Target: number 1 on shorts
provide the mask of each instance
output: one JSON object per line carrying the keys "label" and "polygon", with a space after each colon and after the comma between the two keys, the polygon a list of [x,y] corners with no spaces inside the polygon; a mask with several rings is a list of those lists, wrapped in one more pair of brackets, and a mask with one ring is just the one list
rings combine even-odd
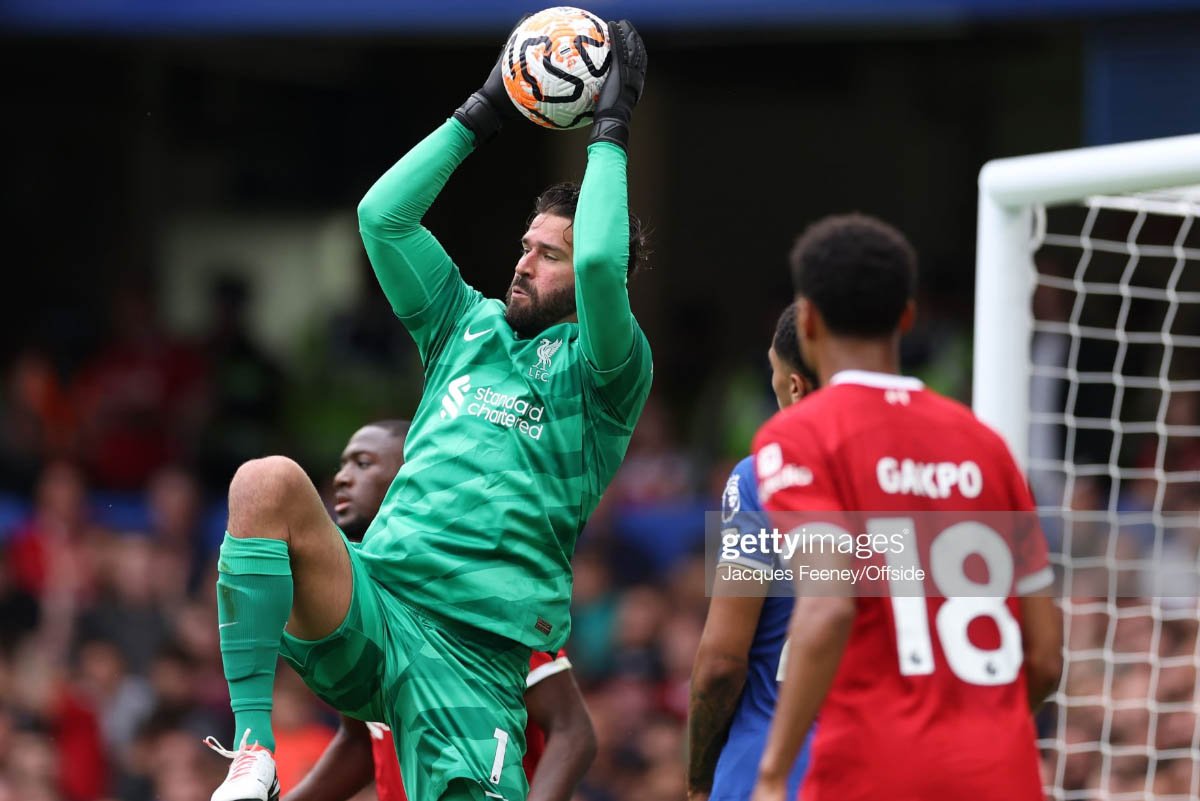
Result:
{"label": "number 1 on shorts", "polygon": [[493,737],[497,740],[497,746],[491,773],[490,780],[494,785],[500,782],[504,759],[504,755],[508,744],[509,738],[508,734],[499,728],[495,728]]}

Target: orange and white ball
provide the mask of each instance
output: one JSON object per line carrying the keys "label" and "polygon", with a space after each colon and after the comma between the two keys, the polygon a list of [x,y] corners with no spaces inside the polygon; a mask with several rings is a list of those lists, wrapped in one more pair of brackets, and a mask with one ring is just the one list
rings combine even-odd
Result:
{"label": "orange and white ball", "polygon": [[503,80],[509,98],[528,119],[546,128],[564,130],[591,124],[600,89],[610,70],[612,56],[605,22],[587,11],[571,7],[554,7],[539,12],[524,20],[512,33],[502,55]]}

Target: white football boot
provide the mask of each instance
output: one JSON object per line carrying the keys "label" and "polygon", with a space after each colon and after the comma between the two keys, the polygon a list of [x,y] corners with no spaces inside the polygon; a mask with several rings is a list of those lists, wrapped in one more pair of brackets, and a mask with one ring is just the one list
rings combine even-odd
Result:
{"label": "white football boot", "polygon": [[225,780],[212,794],[211,801],[279,801],[280,791],[273,754],[257,743],[247,743],[250,732],[247,728],[236,751],[227,750],[213,737],[206,738],[204,742],[213,750],[225,757],[233,760]]}

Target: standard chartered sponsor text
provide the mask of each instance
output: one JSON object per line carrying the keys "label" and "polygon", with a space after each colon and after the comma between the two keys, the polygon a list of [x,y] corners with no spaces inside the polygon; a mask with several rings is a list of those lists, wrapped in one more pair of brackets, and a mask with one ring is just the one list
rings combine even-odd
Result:
{"label": "standard chartered sponsor text", "polygon": [[513,428],[535,440],[539,440],[543,431],[544,407],[529,402],[526,398],[496,392],[490,387],[478,387],[466,408],[467,414],[485,419],[489,422],[505,428]]}

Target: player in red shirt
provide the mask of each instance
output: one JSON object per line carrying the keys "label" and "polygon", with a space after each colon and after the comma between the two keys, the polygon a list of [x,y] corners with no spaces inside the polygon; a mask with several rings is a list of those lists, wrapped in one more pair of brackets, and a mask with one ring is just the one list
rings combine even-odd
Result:
{"label": "player in red shirt", "polygon": [[[760,499],[784,535],[806,522],[836,521],[856,542],[856,550],[823,562],[797,552],[790,562],[798,593],[786,651],[786,670],[753,801],[784,801],[786,775],[812,722],[819,715],[810,766],[799,796],[804,801],[887,799],[891,801],[1042,801],[1032,712],[1057,684],[1061,669],[1061,616],[1046,590],[1054,579],[1026,483],[1002,439],[964,407],[899,374],[899,339],[914,319],[915,254],[901,233],[872,217],[829,217],[809,227],[790,258],[797,297],[797,326],[803,358],[816,370],[822,389],[767,421],[754,440]],[[843,568],[859,559],[885,567],[923,567],[929,581],[878,584],[875,598],[845,583],[816,585],[802,571],[807,562]],[[859,537],[885,526],[898,535],[858,552]],[[990,527],[997,518],[1026,521],[1001,533]],[[970,528],[942,529],[939,518],[973,522]]]}
{"label": "player in red shirt", "polygon": [[[571,665],[563,650],[556,654],[533,652],[525,695],[528,718],[524,767],[530,783],[529,801],[569,801],[595,756],[596,742],[591,720],[570,669]],[[316,765],[298,786],[284,795],[282,801],[347,801],[374,778],[379,801],[407,801],[390,728],[380,723],[365,723],[343,716],[338,732]],[[382,421],[359,428],[345,447],[335,479],[334,518],[349,539],[360,540],[403,461],[403,444],[408,425],[405,421]]]}

